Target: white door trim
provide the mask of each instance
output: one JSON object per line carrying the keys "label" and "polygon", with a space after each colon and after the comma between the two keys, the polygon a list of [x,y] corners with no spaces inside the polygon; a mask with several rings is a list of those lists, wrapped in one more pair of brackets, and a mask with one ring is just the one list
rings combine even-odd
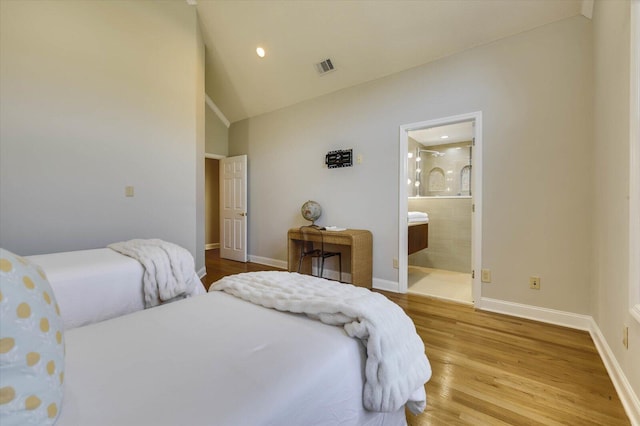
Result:
{"label": "white door trim", "polygon": [[630,165],[629,202],[630,206],[629,215],[629,305],[631,315],[640,323],[640,266],[637,261],[640,256],[640,118],[640,55],[637,50],[640,43],[640,0],[634,0],[631,4],[631,38],[630,42],[631,48],[630,59],[631,65],[630,78]]}
{"label": "white door trim", "polygon": [[399,187],[398,233],[399,237],[398,256],[399,278],[398,292],[406,294],[408,287],[408,255],[407,251],[408,237],[407,219],[408,205],[407,179],[408,161],[408,131],[474,120],[475,124],[475,143],[473,151],[472,170],[472,194],[475,211],[472,216],[472,268],[475,272],[475,276],[472,280],[472,296],[475,304],[480,300],[481,290],[480,272],[482,267],[482,258],[481,254],[482,244],[482,120],[482,111],[469,113],[402,125],[400,127],[400,133],[399,154],[400,162],[398,183]]}

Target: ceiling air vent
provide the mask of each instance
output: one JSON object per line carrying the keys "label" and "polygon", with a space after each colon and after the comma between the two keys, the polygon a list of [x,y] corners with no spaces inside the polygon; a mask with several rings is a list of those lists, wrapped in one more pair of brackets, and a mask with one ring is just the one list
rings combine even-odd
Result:
{"label": "ceiling air vent", "polygon": [[331,59],[327,59],[317,64],[316,63],[316,68],[319,74],[322,75],[335,70],[334,66],[332,63]]}

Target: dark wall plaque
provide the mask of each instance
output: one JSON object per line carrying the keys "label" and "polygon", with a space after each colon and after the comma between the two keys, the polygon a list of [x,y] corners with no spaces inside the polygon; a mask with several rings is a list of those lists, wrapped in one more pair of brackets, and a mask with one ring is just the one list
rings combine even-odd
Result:
{"label": "dark wall plaque", "polygon": [[325,162],[328,168],[352,167],[353,163],[352,148],[347,150],[337,150],[328,152],[325,158]]}

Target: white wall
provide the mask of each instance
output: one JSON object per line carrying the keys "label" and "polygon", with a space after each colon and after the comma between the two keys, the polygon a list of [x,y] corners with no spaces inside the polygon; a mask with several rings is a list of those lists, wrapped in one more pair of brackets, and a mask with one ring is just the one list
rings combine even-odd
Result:
{"label": "white wall", "polygon": [[200,274],[206,273],[205,260],[205,248],[206,240],[205,223],[206,219],[205,214],[205,160],[204,156],[206,143],[206,126],[207,122],[206,115],[205,98],[205,46],[200,27],[196,20],[196,40],[195,88],[195,129],[196,133],[195,148],[195,195],[196,199],[195,212],[195,253],[193,252],[196,267],[196,271]]}
{"label": "white wall", "polygon": [[[204,55],[199,33],[195,9],[182,2],[84,2],[59,0],[54,2],[30,1],[0,1],[0,122],[0,245],[23,255],[99,247],[115,241],[138,237],[158,237],[183,245],[195,255],[198,267],[203,266],[204,226],[203,211],[204,123]],[[126,185],[135,186],[135,198],[125,198],[124,192]]]}
{"label": "white wall", "polygon": [[[594,135],[595,139],[595,154],[592,167],[593,173],[591,181],[595,191],[591,208],[594,212],[592,272],[594,276],[592,290],[592,314],[636,395],[640,395],[640,325],[629,313],[628,265],[629,253],[629,126],[630,12],[630,2],[596,1],[593,15],[594,37],[595,93],[594,97],[595,115]],[[622,346],[622,330],[625,325],[629,326],[629,350]]]}
{"label": "white wall", "polygon": [[[298,210],[307,199],[314,199],[324,207],[321,224],[370,229],[374,239],[374,278],[398,282],[398,272],[392,266],[392,258],[397,257],[399,141],[399,125],[477,111],[483,111],[484,146],[483,267],[492,269],[493,283],[484,285],[482,296],[579,313],[589,312],[591,215],[590,186],[592,98],[591,22],[582,16],[571,18],[366,84],[344,90],[268,114],[235,123],[230,127],[230,155],[249,154],[249,253],[256,256],[286,260],[286,229],[305,223]],[[322,163],[328,150],[350,148],[363,156],[363,163],[347,169],[327,170]],[[529,290],[528,276],[542,276],[542,290]]]}
{"label": "white wall", "polygon": [[[205,153],[224,156],[228,156],[228,138],[229,130],[226,123],[222,121],[209,105],[206,106],[206,130]],[[205,94],[208,88],[212,92],[215,83],[212,79],[212,73],[205,73]],[[205,48],[205,68],[214,67],[212,56],[211,49]]]}

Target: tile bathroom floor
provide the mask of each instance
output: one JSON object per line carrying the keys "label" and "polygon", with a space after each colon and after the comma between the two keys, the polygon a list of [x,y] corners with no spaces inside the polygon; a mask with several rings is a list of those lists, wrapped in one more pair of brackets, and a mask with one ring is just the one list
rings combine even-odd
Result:
{"label": "tile bathroom floor", "polygon": [[472,285],[471,274],[437,269],[414,266],[408,266],[408,292],[414,294],[424,295],[436,298],[443,299],[468,304],[473,304],[472,293]]}

